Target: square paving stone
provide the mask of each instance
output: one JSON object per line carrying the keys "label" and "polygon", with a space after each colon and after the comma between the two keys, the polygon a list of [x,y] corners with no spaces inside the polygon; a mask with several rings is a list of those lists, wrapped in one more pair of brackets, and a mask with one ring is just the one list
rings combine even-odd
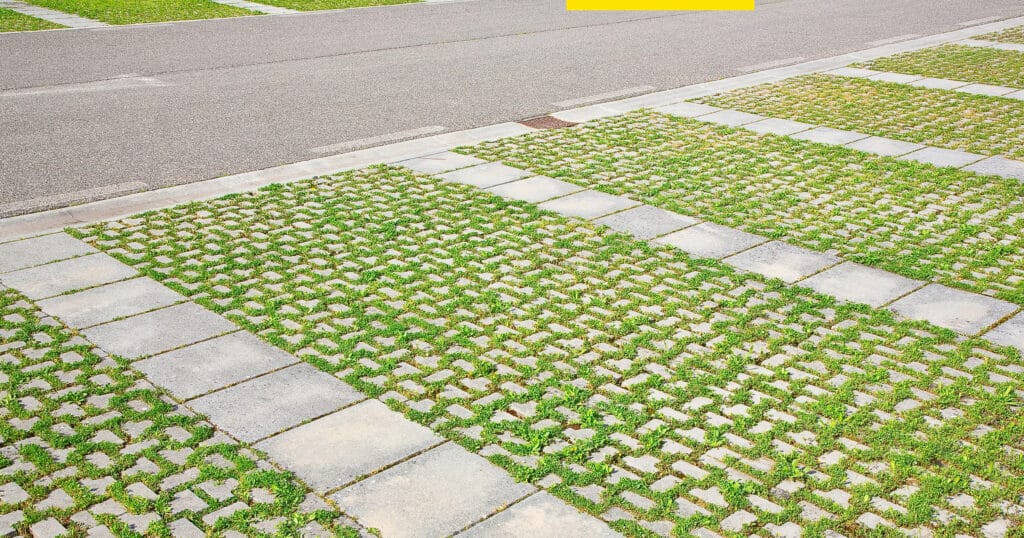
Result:
{"label": "square paving stone", "polygon": [[766,238],[731,228],[711,223],[703,223],[667,235],[656,240],[657,243],[670,245],[678,248],[695,257],[720,259],[768,241]]}
{"label": "square paving stone", "polygon": [[1002,323],[984,335],[984,338],[999,345],[1010,346],[1017,348],[1024,354],[1024,313],[1020,313],[1014,317]]}
{"label": "square paving stone", "polygon": [[305,363],[300,363],[201,397],[191,401],[190,405],[197,411],[207,416],[214,424],[244,442],[254,442],[309,420],[335,411],[349,404],[362,400],[364,396],[346,383]]}
{"label": "square paving stone", "polygon": [[770,278],[778,278],[788,283],[792,283],[840,262],[840,258],[833,255],[825,254],[801,248],[777,241],[772,241],[722,260],[726,263],[744,270],[760,274]]}
{"label": "square paving stone", "polygon": [[698,103],[682,102],[654,109],[657,112],[682,117],[695,118],[718,112],[723,110],[721,108]]}
{"label": "square paving stone", "polygon": [[445,180],[483,188],[491,187],[526,177],[531,173],[499,163],[487,163],[446,173],[437,176]]}
{"label": "square paving stone", "polygon": [[43,311],[59,318],[71,327],[80,328],[107,322],[117,318],[137,314],[154,309],[185,301],[185,297],[149,278],[145,277],[114,283],[68,295],[60,295],[37,303]]}
{"label": "square paving stone", "polygon": [[591,190],[585,190],[580,192],[538,204],[540,208],[556,212],[568,216],[592,219],[600,217],[639,205],[638,202],[622,197]]}
{"label": "square paving stone", "polygon": [[699,223],[700,221],[694,218],[651,206],[645,205],[603,217],[594,222],[605,225],[617,231],[628,233],[640,239],[649,239],[688,227]]}
{"label": "square paving stone", "polygon": [[374,473],[414,454],[445,441],[429,429],[411,421],[379,401],[371,399],[318,419],[258,443],[255,447],[268,453],[273,460],[296,474],[319,492],[325,493],[345,485],[360,477]]}
{"label": "square paving stone", "polygon": [[388,538],[448,536],[536,490],[532,486],[515,482],[506,472],[480,457],[453,443],[449,442],[333,494],[332,498],[343,512],[353,517],[367,527],[376,527]]}
{"label": "square paving stone", "polygon": [[525,201],[531,203],[537,203],[584,190],[583,187],[562,181],[543,176],[536,176],[500,185],[487,189],[492,193],[509,199]]}
{"label": "square paving stone", "polygon": [[184,303],[132,317],[96,326],[83,330],[83,334],[92,342],[109,353],[118,355],[129,360],[155,354],[217,336],[238,329],[235,325],[220,316],[193,303]]}
{"label": "square paving stone", "polygon": [[927,147],[918,151],[898,157],[901,160],[910,160],[930,164],[941,167],[953,167],[960,168],[985,158],[985,156],[962,151],[931,147]]}
{"label": "square paving stone", "polygon": [[1002,96],[1008,98],[1022,100],[1024,100],[1024,90],[1020,90],[1015,92]]}
{"label": "square paving stone", "polygon": [[866,304],[877,308],[913,291],[923,286],[924,282],[907,278],[885,271],[850,262],[845,262],[800,282],[800,286],[807,287],[820,293],[834,297],[843,301]]}
{"label": "square paving stone", "polygon": [[486,161],[471,156],[458,154],[453,152],[443,152],[436,154],[407,160],[395,163],[398,166],[402,166],[417,172],[428,174],[437,174],[486,163]]}
{"label": "square paving stone", "polygon": [[869,135],[855,132],[842,130],[826,127],[819,127],[792,135],[792,138],[833,145],[844,145],[868,137]]}
{"label": "square paving stone", "polygon": [[64,233],[48,235],[0,244],[0,273],[12,271],[96,252],[94,248],[87,244]]}
{"label": "square paving stone", "polygon": [[240,331],[151,357],[135,364],[136,368],[146,375],[152,382],[167,389],[177,397],[186,400],[211,391],[249,379],[288,365],[297,363],[298,359],[286,352],[262,341],[257,337],[244,331]]}
{"label": "square paving stone", "polygon": [[573,536],[593,538],[612,538],[622,536],[602,522],[569,506],[559,499],[544,491],[541,491],[470,528],[458,536],[469,538],[560,538]]}
{"label": "square paving stone", "polygon": [[1014,89],[1001,86],[976,83],[963,86],[957,89],[961,92],[987,96],[1002,96],[1014,92]]}
{"label": "square paving stone", "polygon": [[986,175],[997,175],[1020,180],[1024,180],[1024,162],[1009,159],[1002,157],[991,157],[964,168],[964,170]]}
{"label": "square paving stone", "polygon": [[947,89],[947,90],[959,88],[967,85],[969,83],[959,81],[937,78],[927,77],[907,83],[912,86],[931,89]]}
{"label": "square paving stone", "polygon": [[873,136],[846,145],[852,149],[874,154],[893,157],[907,154],[924,148],[924,145],[896,140],[887,138]]}
{"label": "square paving stone", "polygon": [[776,118],[770,118],[761,121],[745,125],[745,129],[764,134],[774,134],[782,136],[787,136],[814,128],[813,125],[786,119]]}
{"label": "square paving stone", "polygon": [[905,84],[921,79],[922,77],[918,75],[914,75],[899,73],[887,72],[883,72],[871,77],[871,80],[875,81]]}
{"label": "square paving stone", "polygon": [[889,308],[908,318],[928,321],[938,326],[951,329],[965,335],[975,335],[1018,309],[1016,305],[990,297],[951,288],[937,284],[929,285],[893,303]]}
{"label": "square paving stone", "polygon": [[97,253],[20,270],[0,275],[0,281],[31,299],[40,299],[71,291],[104,284],[128,278],[137,274],[134,269],[105,254]]}
{"label": "square paving stone", "polygon": [[763,116],[734,110],[723,110],[711,114],[700,117],[700,121],[704,121],[734,127],[740,126],[768,119]]}

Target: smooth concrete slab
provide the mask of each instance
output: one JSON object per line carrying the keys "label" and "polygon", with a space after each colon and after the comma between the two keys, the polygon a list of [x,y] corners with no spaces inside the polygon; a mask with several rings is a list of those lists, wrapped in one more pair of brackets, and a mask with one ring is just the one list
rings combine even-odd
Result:
{"label": "smooth concrete slab", "polygon": [[526,177],[532,174],[528,172],[499,163],[487,163],[460,169],[437,176],[448,181],[484,188],[491,187]]}
{"label": "smooth concrete slab", "polygon": [[222,317],[193,303],[184,303],[82,330],[86,338],[108,352],[130,360],[163,352],[236,330],[236,326]]}
{"label": "smooth concrete slab", "polygon": [[891,72],[883,72],[870,77],[874,81],[886,82],[902,84],[907,84],[923,78],[922,76]]}
{"label": "smooth concrete slab", "polygon": [[698,219],[662,209],[646,205],[638,207],[597,219],[596,223],[605,225],[617,231],[630,234],[639,239],[650,239],[700,223]]}
{"label": "smooth concrete slab", "polygon": [[114,319],[133,315],[185,301],[186,297],[147,277],[113,283],[68,295],[61,295],[37,302],[43,311],[60,319],[68,325],[75,328],[81,328],[108,322]]}
{"label": "smooth concrete slab", "polygon": [[927,148],[898,157],[901,160],[910,160],[942,167],[951,167],[960,168],[984,159],[986,156],[957,150],[951,150],[942,148],[926,147]]}
{"label": "smooth concrete slab", "polygon": [[845,145],[867,137],[867,134],[825,127],[817,127],[813,129],[794,134],[792,138],[814,142],[835,145]]}
{"label": "smooth concrete slab", "polygon": [[0,282],[22,293],[30,299],[40,299],[53,296],[70,291],[101,285],[135,276],[137,272],[132,268],[103,253],[98,253],[23,269],[0,275]]}
{"label": "smooth concrete slab", "polygon": [[449,535],[501,509],[507,505],[535,491],[533,486],[515,482],[506,472],[480,457],[453,443],[448,442],[336,493],[331,497],[343,512],[355,518],[365,526],[379,529],[383,535],[392,538],[432,538]]}
{"label": "smooth concrete slab", "polygon": [[984,338],[999,345],[1010,346],[1014,347],[1024,353],[1024,313],[1020,313],[1006,321],[1002,323],[983,335]]}
{"label": "smooth concrete slab", "polygon": [[1015,92],[1016,89],[1007,87],[987,84],[973,83],[958,88],[957,91],[978,95],[991,96],[1003,96]]}
{"label": "smooth concrete slab", "polygon": [[532,203],[538,203],[584,190],[583,187],[559,180],[543,176],[535,176],[524,179],[503,184],[487,189],[491,193],[507,198]]}
{"label": "smooth concrete slab", "polygon": [[619,196],[612,195],[592,190],[585,190],[580,192],[539,204],[539,208],[556,212],[567,216],[593,219],[640,205],[638,202]]}
{"label": "smooth concrete slab", "polygon": [[655,109],[656,112],[682,117],[695,118],[718,112],[724,110],[720,108],[699,103],[685,102],[678,103],[661,107]]}
{"label": "smooth concrete slab", "polygon": [[442,152],[437,154],[401,161],[394,164],[405,167],[417,172],[428,174],[437,174],[487,163],[484,160],[474,157],[451,152]]}
{"label": "smooth concrete slab", "polygon": [[851,149],[879,155],[893,157],[903,155],[926,148],[921,144],[907,142],[881,137],[872,136],[867,138],[862,139],[846,145]]}
{"label": "smooth concrete slab", "polygon": [[841,259],[833,255],[821,253],[798,247],[780,241],[772,241],[724,259],[724,262],[735,267],[771,278],[778,278],[788,283],[792,283],[839,263]]}
{"label": "smooth concrete slab", "polygon": [[151,357],[135,363],[135,367],[143,373],[154,383],[163,387],[180,399],[186,400],[266,373],[299,362],[297,358],[286,352],[262,341],[257,337],[244,331],[239,331]]}
{"label": "smooth concrete slab", "polygon": [[963,169],[980,174],[990,175],[994,175],[1021,180],[1024,180],[1024,162],[1000,157],[989,157]]}
{"label": "smooth concrete slab", "polygon": [[978,294],[955,289],[935,283],[929,285],[893,303],[889,308],[908,318],[927,321],[941,327],[948,328],[965,335],[976,335],[1017,310],[1017,306],[1007,302]]}
{"label": "smooth concrete slab", "polygon": [[605,523],[589,515],[582,513],[545,491],[540,491],[524,500],[470,528],[458,536],[468,538],[563,538],[567,537],[610,538],[622,536],[613,530]]}
{"label": "smooth concrete slab", "polygon": [[84,242],[63,233],[48,235],[0,244],[0,273],[3,273],[97,252],[96,249]]}
{"label": "smooth concrete slab", "polygon": [[769,118],[761,121],[745,125],[744,128],[762,134],[773,134],[783,136],[787,136],[812,129],[816,126],[805,123],[792,120],[777,118]]}
{"label": "smooth concrete slab", "polygon": [[866,304],[878,308],[925,285],[924,282],[911,279],[885,271],[850,262],[846,262],[812,276],[800,282],[800,286],[806,287],[823,294],[832,296],[843,301]]}
{"label": "smooth concrete slab", "polygon": [[922,88],[935,89],[943,89],[950,90],[959,88],[968,85],[968,82],[930,77],[926,77],[908,83],[908,85]]}
{"label": "smooth concrete slab", "polygon": [[704,121],[732,127],[736,127],[768,119],[763,116],[734,110],[723,110],[700,117],[700,121]]}
{"label": "smooth concrete slab", "polygon": [[1024,100],[1024,90],[1020,90],[1009,94],[1003,96],[1003,97],[1008,98],[1022,100]]}
{"label": "smooth concrete slab", "polygon": [[206,415],[213,423],[231,435],[245,442],[254,442],[297,425],[308,420],[327,414],[366,398],[346,383],[305,363],[300,363],[286,368],[192,400],[190,404],[196,411]]}
{"label": "smooth concrete slab", "polygon": [[727,257],[765,242],[766,238],[731,228],[711,223],[702,223],[667,235],[656,240],[655,242],[676,247],[693,256],[700,258],[713,258],[718,259]]}
{"label": "smooth concrete slab", "polygon": [[260,442],[255,446],[270,455],[271,459],[293,472],[320,493],[325,493],[346,485],[363,476],[374,473],[410,456],[445,441],[429,429],[409,420],[379,401],[370,399],[323,417]]}

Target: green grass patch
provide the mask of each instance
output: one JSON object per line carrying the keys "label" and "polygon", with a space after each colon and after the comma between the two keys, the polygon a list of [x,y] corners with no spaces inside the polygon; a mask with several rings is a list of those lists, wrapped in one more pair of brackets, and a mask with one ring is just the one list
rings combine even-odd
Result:
{"label": "green grass patch", "polygon": [[610,232],[603,228],[397,168],[377,167],[151,212],[74,231],[77,235],[278,346],[380,398],[425,425],[490,458],[518,478],[538,483],[630,536],[686,535],[701,528],[736,536],[722,524],[741,508],[757,516],[744,534],[768,535],[790,522],[807,536],[862,535],[860,519],[876,512],[896,527],[943,536],[972,534],[1016,511],[1024,486],[1024,454],[1016,446],[1024,430],[1020,417],[1024,372],[1019,354],[918,323],[899,322],[888,312],[835,304],[832,300]]}
{"label": "green grass patch", "polygon": [[861,132],[945,148],[963,150],[986,155],[999,155],[1024,160],[1024,101],[1004,98],[973,95],[946,90],[919,88],[900,84],[829,75],[807,75],[772,84],[767,84],[697,99],[701,103]]}
{"label": "green grass patch", "polygon": [[824,252],[836,252],[845,258],[914,278],[930,280],[1024,304],[1024,185],[1015,180],[982,176],[866,154],[846,148],[813,143],[646,112],[638,112],[562,130],[545,131],[460,149],[465,153],[614,194],[631,196],[648,204]]}
{"label": "green grass patch", "polygon": [[1024,26],[1020,26],[994,33],[978,36],[974,39],[1011,43],[1024,44]]}
{"label": "green grass patch", "polygon": [[63,26],[52,22],[19,13],[10,9],[0,8],[0,32],[11,32],[41,30],[64,28]]}
{"label": "green grass patch", "polygon": [[229,17],[257,14],[255,12],[206,0],[30,0],[26,0],[32,4],[74,14],[112,24],[126,24]]}
{"label": "green grass patch", "polygon": [[970,82],[1020,88],[1024,88],[1024,52],[958,45],[944,45],[944,46],[905,53],[856,65],[864,68]]}
{"label": "green grass patch", "polygon": [[[170,524],[184,518],[204,534],[259,536],[358,535],[355,529],[344,525],[341,515],[316,498],[290,474],[274,470],[262,456],[215,431],[209,423],[152,386],[125,361],[106,355],[73,331],[39,311],[37,307],[12,290],[0,290],[0,521],[14,526],[18,535],[30,537],[32,524],[51,518],[66,529],[65,536],[105,535],[170,537]],[[238,509],[231,517],[205,523],[203,516],[233,505]]]}
{"label": "green grass patch", "polygon": [[307,11],[349,8],[388,5],[393,5],[419,2],[423,0],[256,0],[260,3],[299,10]]}

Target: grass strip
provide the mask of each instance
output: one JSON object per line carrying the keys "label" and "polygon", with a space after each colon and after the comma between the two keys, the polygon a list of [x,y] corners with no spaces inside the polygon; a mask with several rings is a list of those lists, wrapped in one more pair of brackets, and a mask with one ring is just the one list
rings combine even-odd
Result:
{"label": "grass strip", "polygon": [[116,25],[156,22],[230,17],[256,14],[255,12],[206,0],[25,0],[32,4]]}
{"label": "grass strip", "polygon": [[41,19],[23,14],[6,8],[0,8],[0,32],[12,32],[42,30],[63,28],[64,26]]}

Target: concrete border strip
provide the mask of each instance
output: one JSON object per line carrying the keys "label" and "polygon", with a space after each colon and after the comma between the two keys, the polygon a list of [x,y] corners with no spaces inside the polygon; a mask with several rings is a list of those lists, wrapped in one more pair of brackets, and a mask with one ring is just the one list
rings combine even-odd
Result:
{"label": "concrete border strip", "polygon": [[[395,161],[441,152],[454,147],[523,134],[533,129],[512,122],[455,132],[250,172],[244,173],[75,206],[0,220],[0,243],[55,231],[71,226],[116,218],[191,201],[252,190],[271,183],[294,181],[312,176],[354,169],[382,162]],[[581,122],[620,114],[642,108],[662,106],[693,98],[811,73],[832,70],[857,62],[961,40],[1006,29],[1024,24],[1024,16],[996,22],[790,66],[610,102],[557,112],[552,116],[566,121]]]}
{"label": "concrete border strip", "polygon": [[0,0],[0,8],[5,8],[22,14],[41,19],[73,29],[108,27],[107,23],[73,14],[29,4],[15,0]]}
{"label": "concrete border strip", "polygon": [[903,84],[918,87],[949,90],[968,94],[1024,100],[1024,89],[964,81],[886,71],[848,67],[826,72],[823,74]]}

